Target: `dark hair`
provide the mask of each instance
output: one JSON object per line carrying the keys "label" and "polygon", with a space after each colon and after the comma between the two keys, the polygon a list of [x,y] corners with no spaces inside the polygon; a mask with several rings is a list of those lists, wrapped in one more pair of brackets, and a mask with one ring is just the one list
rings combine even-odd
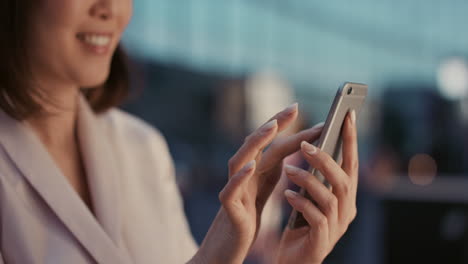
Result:
{"label": "dark hair", "polygon": [[[45,97],[36,89],[33,88],[32,74],[28,58],[27,45],[28,39],[27,29],[32,12],[35,0],[0,0],[0,35],[2,38],[0,41],[0,108],[12,117],[18,120],[23,120],[37,113],[41,113],[43,109],[41,105],[36,99]],[[85,89],[83,92],[94,112],[98,113],[103,112],[123,102],[127,96],[129,91],[129,76],[127,64],[127,59],[120,45],[113,54],[109,76],[105,83],[93,89]]]}

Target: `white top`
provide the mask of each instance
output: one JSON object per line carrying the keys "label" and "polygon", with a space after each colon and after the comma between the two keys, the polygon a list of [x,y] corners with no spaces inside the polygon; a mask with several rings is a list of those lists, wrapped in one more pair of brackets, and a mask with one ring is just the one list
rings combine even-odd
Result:
{"label": "white top", "polygon": [[95,216],[90,211],[54,162],[44,146],[28,126],[13,119],[0,110],[0,263],[42,264],[63,263],[143,264],[148,263],[184,263],[194,255],[197,249],[186,221],[179,192],[175,182],[174,167],[165,141],[159,132],[139,119],[117,109],[99,115],[95,115],[82,95],[79,102],[78,123],[78,135]]}

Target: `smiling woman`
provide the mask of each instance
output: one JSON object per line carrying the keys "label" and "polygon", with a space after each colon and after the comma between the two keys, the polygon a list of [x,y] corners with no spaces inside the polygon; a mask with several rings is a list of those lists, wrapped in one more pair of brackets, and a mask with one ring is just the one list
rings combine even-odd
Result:
{"label": "smiling woman", "polygon": [[[131,5],[129,0],[125,7],[118,7],[128,13],[117,23],[113,17],[111,22],[106,22],[112,14],[102,8],[102,4],[95,6],[91,9],[82,9],[87,6],[83,3],[78,5],[74,1],[34,1],[30,0],[12,1],[8,0],[0,2],[0,33],[5,41],[0,41],[0,107],[11,116],[18,120],[23,120],[42,109],[42,104],[37,100],[48,98],[41,90],[46,84],[41,85],[35,80],[47,76],[55,83],[75,81],[83,88],[95,87],[84,92],[95,112],[102,112],[122,102],[128,93],[128,74],[126,57],[119,44],[120,36],[131,15]],[[59,68],[62,75],[52,77]],[[101,21],[94,18],[100,15]],[[44,73],[38,73],[39,68]]]}
{"label": "smiling woman", "polygon": [[275,115],[250,135],[229,162],[228,182],[219,196],[222,205],[201,246],[197,248],[188,227],[174,175],[174,167],[165,140],[158,131],[139,119],[113,107],[123,100],[128,89],[128,83],[124,57],[119,47],[121,36],[131,17],[132,0],[3,0],[0,4],[0,34],[5,38],[0,45],[0,263],[110,263],[114,264],[145,263],[242,263],[256,238],[264,206],[276,185],[283,169],[282,162],[285,157],[300,150],[308,162],[318,168],[336,190],[347,190],[339,195],[321,185],[317,186],[309,172],[291,169],[288,176],[318,201],[316,205],[292,191],[287,191],[288,202],[303,214],[309,225],[296,229],[286,229],[277,254],[278,263],[320,263],[331,250],[355,215],[354,207],[356,192],[352,179],[357,179],[357,151],[355,119],[350,115],[344,125],[344,167],[339,166],[327,154],[307,143],[318,139],[322,127],[317,126],[286,137],[277,136],[291,125],[298,117],[298,104],[293,104]]}

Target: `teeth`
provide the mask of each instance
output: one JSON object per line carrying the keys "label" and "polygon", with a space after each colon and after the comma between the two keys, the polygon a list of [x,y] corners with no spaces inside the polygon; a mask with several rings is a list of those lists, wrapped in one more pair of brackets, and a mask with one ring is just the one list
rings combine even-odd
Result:
{"label": "teeth", "polygon": [[95,35],[87,34],[88,35],[84,35],[83,39],[86,43],[97,46],[105,46],[110,43],[111,38],[108,36],[99,35]]}

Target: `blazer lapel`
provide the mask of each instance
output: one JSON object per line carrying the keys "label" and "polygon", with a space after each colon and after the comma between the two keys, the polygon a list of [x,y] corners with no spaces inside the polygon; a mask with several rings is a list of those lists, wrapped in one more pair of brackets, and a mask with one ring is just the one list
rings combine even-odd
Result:
{"label": "blazer lapel", "polygon": [[78,118],[78,135],[83,159],[87,175],[88,183],[92,197],[94,212],[98,221],[99,221],[106,232],[117,245],[121,244],[121,205],[119,193],[120,193],[119,179],[118,160],[111,148],[113,142],[105,132],[101,122],[97,118],[84,97],[80,96]]}
{"label": "blazer lapel", "polygon": [[[118,231],[117,209],[118,201],[112,201],[116,196],[116,174],[106,174],[115,173],[109,166],[107,156],[108,152],[101,136],[97,139],[91,139],[93,135],[99,135],[98,131],[92,131],[90,124],[78,132],[84,135],[79,135],[81,143],[85,143],[83,156],[85,157],[86,168],[90,170],[88,178],[90,178],[89,185],[97,217],[103,226],[100,225],[79,196],[56,165],[43,145],[31,129],[24,124],[11,118],[4,112],[0,110],[0,143],[4,148],[11,159],[27,180],[49,206],[56,215],[98,263],[131,263],[127,253],[117,247]],[[92,118],[86,116],[89,109],[84,109],[85,115],[82,114],[83,105],[87,106],[85,102],[80,101],[80,119],[84,116],[84,123],[92,122]],[[98,164],[105,167],[100,169]],[[97,146],[88,146],[93,143]]]}

